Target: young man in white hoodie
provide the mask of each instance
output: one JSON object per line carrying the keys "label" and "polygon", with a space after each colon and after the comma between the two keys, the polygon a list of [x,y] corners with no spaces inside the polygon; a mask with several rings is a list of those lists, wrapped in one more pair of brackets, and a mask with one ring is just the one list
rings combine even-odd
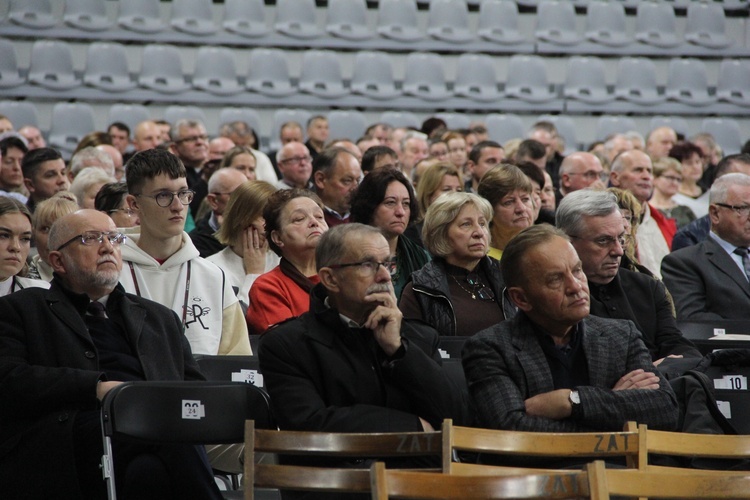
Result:
{"label": "young man in white hoodie", "polygon": [[122,247],[123,264],[120,281],[127,291],[160,303],[172,309],[181,319],[194,354],[225,354],[250,355],[251,351],[246,323],[238,300],[220,268],[199,257],[199,253],[184,230],[184,225],[194,193],[188,188],[185,167],[177,157],[164,150],[151,149],[137,153],[128,161],[126,177],[129,194],[127,200],[129,207],[139,212],[141,225],[128,232],[128,238]]}

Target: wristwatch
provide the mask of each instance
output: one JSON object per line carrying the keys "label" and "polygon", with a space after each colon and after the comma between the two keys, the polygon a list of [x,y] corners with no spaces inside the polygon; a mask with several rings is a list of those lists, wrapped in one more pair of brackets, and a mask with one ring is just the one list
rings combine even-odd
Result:
{"label": "wristwatch", "polygon": [[575,415],[580,408],[581,402],[579,392],[576,390],[571,390],[569,396],[569,400],[571,404],[572,410],[571,415]]}

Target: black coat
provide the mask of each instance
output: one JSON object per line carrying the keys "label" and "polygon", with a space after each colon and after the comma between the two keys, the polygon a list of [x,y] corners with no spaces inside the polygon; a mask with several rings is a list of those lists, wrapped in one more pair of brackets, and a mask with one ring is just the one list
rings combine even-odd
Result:
{"label": "black coat", "polygon": [[[16,292],[0,299],[0,491],[3,498],[79,498],[72,439],[72,429],[77,411],[97,409],[96,384],[105,377],[99,366],[97,349],[88,332],[82,313],[55,278],[50,289],[30,288]],[[178,317],[169,309],[152,301],[124,293],[119,285],[109,297],[107,306],[108,314],[115,322],[119,319],[140,362],[147,380],[203,379],[193,358]]]}

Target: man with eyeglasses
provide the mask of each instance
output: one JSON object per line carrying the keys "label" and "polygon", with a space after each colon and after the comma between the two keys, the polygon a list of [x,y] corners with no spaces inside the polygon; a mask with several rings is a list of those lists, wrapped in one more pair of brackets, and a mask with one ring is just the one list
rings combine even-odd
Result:
{"label": "man with eyeglasses", "polygon": [[560,187],[555,191],[556,203],[558,206],[564,196],[573,192],[590,187],[602,189],[606,186],[606,180],[601,179],[604,171],[600,161],[595,155],[585,152],[576,152],[565,157],[560,166],[559,172],[560,180]]}
{"label": "man with eyeglasses", "polygon": [[291,142],[284,145],[277,153],[277,163],[282,176],[280,180],[275,184],[278,189],[305,188],[309,189],[313,186],[310,180],[312,173],[312,157],[306,145],[299,142]]}
{"label": "man with eyeglasses", "polygon": [[[103,499],[107,496],[100,466],[102,446],[99,401],[113,388],[124,381],[143,380],[203,380],[177,316],[167,308],[144,298],[126,293],[118,283],[122,266],[121,246],[125,238],[106,214],[93,210],[82,210],[62,217],[53,224],[49,234],[49,261],[55,272],[50,289],[28,288],[0,299],[0,376],[3,388],[0,392],[0,489],[7,498],[52,498],[59,497]],[[118,483],[118,495],[132,498],[220,498],[202,447],[179,445],[138,445],[114,440],[116,474],[128,480]],[[48,480],[39,481],[36,471],[43,466]],[[168,469],[152,464],[169,463]]]}
{"label": "man with eyeglasses", "polygon": [[444,418],[452,418],[456,422],[466,422],[468,414],[467,390],[461,387],[444,371],[439,353],[437,332],[423,323],[402,320],[390,278],[396,267],[387,242],[378,229],[358,223],[350,223],[334,227],[324,234],[316,249],[316,264],[321,282],[311,290],[310,311],[270,329],[260,338],[259,359],[274,413],[281,429],[353,432],[430,431],[439,427]]}
{"label": "man with eyeglasses", "polygon": [[591,314],[607,318],[631,320],[637,327],[656,367],[667,358],[701,357],[700,353],[690,341],[683,336],[676,323],[664,284],[647,275],[628,270],[620,266],[628,236],[625,230],[623,218],[614,195],[607,191],[584,189],[570,194],[563,199],[556,213],[556,225],[568,235],[580,259],[589,284]]}
{"label": "man with eyeglasses", "polygon": [[186,171],[188,187],[195,192],[190,208],[194,218],[202,201],[208,193],[207,182],[201,177],[201,170],[204,164],[208,161],[209,155],[208,138],[205,126],[199,120],[182,119],[175,124],[171,131],[172,144],[169,150],[181,160]]}
{"label": "man with eyeglasses", "polygon": [[123,268],[119,279],[127,291],[163,304],[178,313],[193,352],[200,354],[251,354],[246,323],[238,299],[226,279],[222,270],[202,258],[184,228],[190,202],[193,198],[193,191],[188,188],[185,168],[177,157],[167,151],[153,149],[137,153],[127,164],[128,205],[139,213],[141,225],[128,230],[128,238],[123,247]]}
{"label": "man with eyeglasses", "polygon": [[677,250],[666,256],[662,263],[662,273],[666,284],[673,296],[678,320],[694,320],[747,319],[750,308],[750,261],[747,250],[750,245],[750,176],[742,173],[731,173],[722,176],[715,181],[710,190],[709,214],[711,229],[708,237],[698,244]]}

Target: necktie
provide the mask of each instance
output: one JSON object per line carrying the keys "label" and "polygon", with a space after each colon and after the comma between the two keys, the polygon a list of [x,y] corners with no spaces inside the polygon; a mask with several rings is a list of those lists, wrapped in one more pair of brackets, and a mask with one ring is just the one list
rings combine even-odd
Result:
{"label": "necktie", "polygon": [[748,249],[743,247],[739,247],[734,250],[734,254],[741,256],[743,266],[746,278],[750,279],[750,258],[748,255]]}
{"label": "necktie", "polygon": [[102,318],[106,319],[106,315],[105,308],[103,304],[97,301],[93,301],[88,304],[87,309],[87,314],[97,318]]}

